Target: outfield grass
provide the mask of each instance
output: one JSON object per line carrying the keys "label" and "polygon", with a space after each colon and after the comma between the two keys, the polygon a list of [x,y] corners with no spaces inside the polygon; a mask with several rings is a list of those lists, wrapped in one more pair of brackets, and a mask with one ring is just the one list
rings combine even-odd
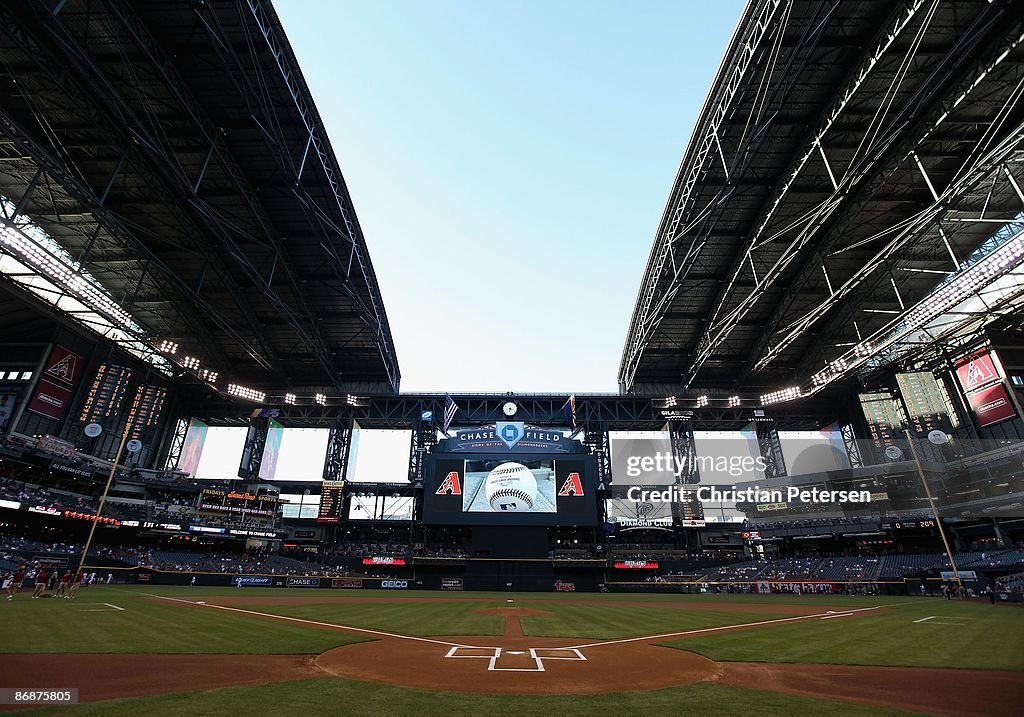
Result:
{"label": "outfield grass", "polygon": [[[786,617],[784,613],[770,615],[736,612],[720,612],[704,609],[691,611],[653,607],[606,605],[575,605],[563,603],[543,603],[524,600],[515,602],[518,607],[542,610],[551,614],[536,616],[528,615],[520,618],[524,633],[531,636],[609,639],[682,631]],[[443,636],[502,635],[504,625],[502,616],[474,614],[480,610],[505,604],[493,602],[458,601],[454,603],[439,602],[417,603],[316,603],[304,605],[246,604],[245,609],[312,620],[419,636]]]}
{"label": "outfield grass", "polygon": [[274,614],[415,636],[444,635],[470,636],[475,635],[502,635],[505,620],[500,615],[492,614],[474,614],[479,610],[496,607],[494,602],[461,601],[453,605],[443,602],[399,603],[379,603],[371,602],[295,605],[261,604],[245,604],[244,609]]}
{"label": "outfield grass", "polygon": [[[892,606],[888,611],[866,613],[856,618],[799,622],[748,630],[685,638],[665,643],[670,646],[699,653],[719,661],[814,663],[1024,670],[1024,610],[985,603],[949,601],[933,598],[918,598],[896,601],[882,598],[879,603]],[[935,621],[914,622],[930,616],[937,616]]]}
{"label": "outfield grass", "polygon": [[552,615],[526,616],[520,618],[524,633],[533,636],[567,637],[597,639],[613,639],[678,632],[704,628],[747,623],[796,616],[798,612],[783,614],[769,614],[746,612],[720,612],[703,608],[691,611],[680,609],[654,606],[584,605],[554,604],[546,605],[524,601],[523,605],[544,610]]}
{"label": "outfield grass", "polygon": [[590,717],[603,714],[675,715],[686,713],[728,716],[805,714],[820,717],[902,717],[917,713],[870,707],[851,703],[699,683],[665,690],[588,695],[521,697],[428,691],[332,678],[322,678],[253,687],[233,687],[199,692],[113,700],[29,711],[33,715],[61,717],[116,717],[123,714],[133,717],[193,717],[207,715],[250,717],[259,714],[300,714],[304,717],[372,717],[398,715],[445,715],[449,717],[479,717],[483,715],[515,715],[519,717]]}

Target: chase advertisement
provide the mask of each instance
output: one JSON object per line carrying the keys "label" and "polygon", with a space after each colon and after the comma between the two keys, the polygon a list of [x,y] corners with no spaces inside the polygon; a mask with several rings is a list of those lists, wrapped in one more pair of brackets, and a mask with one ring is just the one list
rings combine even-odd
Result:
{"label": "chase advertisement", "polygon": [[531,426],[518,421],[499,421],[493,427],[489,426],[459,430],[450,438],[440,441],[435,449],[439,453],[545,453],[579,453],[582,449],[582,444],[578,441],[570,438],[561,431]]}

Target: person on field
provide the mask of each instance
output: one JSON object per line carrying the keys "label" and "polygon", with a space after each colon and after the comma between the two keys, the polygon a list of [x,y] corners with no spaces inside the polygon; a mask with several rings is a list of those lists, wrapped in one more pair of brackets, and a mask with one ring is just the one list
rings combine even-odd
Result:
{"label": "person on field", "polygon": [[71,570],[67,568],[61,577],[54,597],[68,597],[68,592],[72,578]]}
{"label": "person on field", "polygon": [[21,587],[25,577],[25,566],[20,566],[14,573],[11,584],[7,587],[8,599],[12,600],[16,593]]}
{"label": "person on field", "polygon": [[70,586],[69,597],[70,599],[74,599],[81,584],[84,583],[85,575],[79,571],[73,579]]}
{"label": "person on field", "polygon": [[41,567],[37,573],[35,580],[35,588],[32,596],[33,600],[38,598],[45,594],[49,577],[46,567]]}
{"label": "person on field", "polygon": [[3,574],[2,585],[2,590],[8,593],[8,599],[12,599],[12,595],[10,593],[10,589],[13,584],[14,580],[14,574],[9,571]]}

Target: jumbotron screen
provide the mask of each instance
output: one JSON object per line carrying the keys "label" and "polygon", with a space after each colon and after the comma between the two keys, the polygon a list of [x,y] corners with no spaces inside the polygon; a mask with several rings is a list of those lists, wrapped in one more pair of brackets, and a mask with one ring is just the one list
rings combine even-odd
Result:
{"label": "jumbotron screen", "polygon": [[427,458],[424,488],[424,522],[436,524],[509,525],[587,525],[596,522],[596,507],[593,459],[588,456],[542,455],[479,455],[435,454]]}

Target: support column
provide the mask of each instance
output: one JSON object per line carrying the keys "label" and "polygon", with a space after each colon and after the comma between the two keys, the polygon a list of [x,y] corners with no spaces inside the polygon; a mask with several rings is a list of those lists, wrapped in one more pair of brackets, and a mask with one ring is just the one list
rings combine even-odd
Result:
{"label": "support column", "polygon": [[165,453],[163,453],[163,458],[162,465],[158,464],[164,470],[173,470],[177,465],[189,427],[189,419],[184,417],[178,417],[174,419],[173,427],[169,434]]}
{"label": "support column", "polygon": [[596,485],[598,491],[607,491],[612,482],[610,456],[610,446],[607,427],[607,423],[590,423],[585,426],[584,442],[596,460]]}
{"label": "support column", "polygon": [[1006,540],[1005,536],[1001,528],[1000,523],[998,518],[993,518],[993,527],[995,536],[1001,548],[1002,547],[1006,547],[1010,544]]}
{"label": "support column", "polygon": [[842,438],[850,466],[852,468],[862,467],[864,463],[857,440],[854,429],[853,424],[845,424],[840,429]]}
{"label": "support column", "polygon": [[414,487],[421,488],[424,481],[425,457],[437,442],[437,430],[436,425],[432,420],[422,422],[413,430],[410,453],[408,478]]}
{"label": "support column", "polygon": [[345,479],[349,457],[352,431],[354,423],[352,419],[338,419],[331,422],[322,477],[327,481],[339,481]]}
{"label": "support column", "polygon": [[269,426],[269,418],[260,417],[251,419],[238,470],[238,477],[243,480],[253,482],[258,480]]}
{"label": "support column", "polygon": [[776,426],[773,419],[759,419],[754,422],[759,451],[766,464],[764,474],[766,479],[788,475]]}
{"label": "support column", "polygon": [[[700,481],[692,420],[669,420],[668,425],[670,443],[674,461],[683,468],[676,478],[676,485],[693,487],[682,491],[684,499],[672,505],[674,521],[685,528],[693,525],[691,521],[702,521],[704,518],[702,506],[697,498],[697,492]],[[699,545],[695,531],[686,530],[685,535],[689,545]]]}

